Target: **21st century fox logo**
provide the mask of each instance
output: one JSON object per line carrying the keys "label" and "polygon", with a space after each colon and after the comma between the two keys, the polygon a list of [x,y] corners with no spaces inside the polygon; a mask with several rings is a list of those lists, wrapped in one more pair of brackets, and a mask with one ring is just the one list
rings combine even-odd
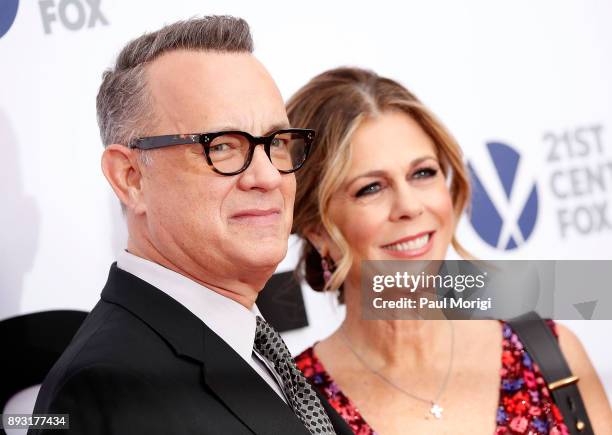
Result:
{"label": "21st century fox logo", "polygon": [[103,13],[101,9],[101,0],[40,0],[39,5],[44,31],[47,34],[52,33],[59,25],[69,30],[76,31],[85,28],[91,28],[100,25],[109,25],[108,21]]}
{"label": "21st century fox logo", "polygon": [[[82,29],[108,25],[109,23],[101,8],[101,0],[38,0],[43,29],[45,34],[51,34],[57,29],[62,28],[73,31],[77,31]],[[19,6],[19,0],[1,0],[0,5],[0,39],[11,29],[14,24],[17,14]]]}

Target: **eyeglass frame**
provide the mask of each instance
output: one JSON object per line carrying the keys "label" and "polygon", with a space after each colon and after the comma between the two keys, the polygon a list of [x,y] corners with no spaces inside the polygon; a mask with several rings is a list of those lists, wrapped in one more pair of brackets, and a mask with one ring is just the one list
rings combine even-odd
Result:
{"label": "eyeglass frame", "polygon": [[[264,144],[264,150],[269,160],[278,171],[285,174],[292,173],[300,169],[304,164],[308,157],[316,133],[313,129],[290,128],[277,130],[265,136],[254,136],[246,132],[238,130],[232,130],[203,133],[179,134],[143,137],[137,138],[129,142],[128,148],[134,148],[144,150],[149,150],[178,145],[199,144],[203,145],[206,161],[213,171],[221,175],[230,176],[236,175],[241,173],[247,169],[251,163],[254,153],[255,147],[260,144]],[[215,138],[230,134],[238,134],[246,137],[249,142],[249,149],[243,166],[236,171],[229,173],[223,172],[216,168],[209,156],[210,144]],[[272,158],[270,154],[270,148],[272,140],[275,136],[284,133],[298,133],[303,134],[305,144],[303,161],[297,167],[290,170],[283,170],[276,168],[272,162]]]}

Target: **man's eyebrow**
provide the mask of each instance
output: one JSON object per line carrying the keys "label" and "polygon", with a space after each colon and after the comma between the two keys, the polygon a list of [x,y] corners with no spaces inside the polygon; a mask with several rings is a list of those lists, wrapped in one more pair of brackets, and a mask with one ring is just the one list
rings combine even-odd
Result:
{"label": "man's eyebrow", "polygon": [[286,121],[274,124],[268,128],[265,134],[266,135],[268,135],[278,130],[281,130],[290,128],[290,124]]}
{"label": "man's eyebrow", "polygon": [[[203,130],[203,131],[212,132],[235,131],[244,131],[250,134],[253,134],[249,131],[245,130],[235,125],[227,124],[222,126],[214,127]],[[274,131],[286,129],[290,128],[290,124],[286,121],[276,123],[272,124],[266,131],[263,135],[268,135]]]}
{"label": "man's eyebrow", "polygon": [[[354,177],[345,183],[346,188],[353,183],[360,178],[369,177],[381,177],[386,175],[388,171],[382,170],[372,170],[374,171],[369,171],[365,173],[360,174]],[[410,166],[413,167],[419,164],[424,161],[431,159],[437,161],[439,160],[434,156],[426,155],[415,159],[411,161]]]}
{"label": "man's eyebrow", "polygon": [[201,129],[201,131],[209,132],[213,132],[234,131],[242,131],[242,129],[237,127],[234,125],[225,124],[227,125],[213,127],[209,127],[207,128]]}

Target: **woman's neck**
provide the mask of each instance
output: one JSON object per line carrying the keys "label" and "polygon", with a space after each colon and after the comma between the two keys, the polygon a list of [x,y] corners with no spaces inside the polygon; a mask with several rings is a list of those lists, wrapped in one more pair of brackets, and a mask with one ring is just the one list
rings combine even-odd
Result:
{"label": "woman's neck", "polygon": [[417,368],[432,365],[448,358],[452,342],[452,324],[441,316],[441,320],[364,320],[361,315],[360,302],[359,288],[355,291],[349,287],[345,289],[345,299],[347,316],[340,328],[335,334],[354,352],[371,362],[371,366],[378,367],[399,365]]}

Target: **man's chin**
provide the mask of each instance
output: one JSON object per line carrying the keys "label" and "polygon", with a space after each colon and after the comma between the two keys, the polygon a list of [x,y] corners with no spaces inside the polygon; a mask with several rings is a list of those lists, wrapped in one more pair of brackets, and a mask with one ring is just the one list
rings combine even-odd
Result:
{"label": "man's chin", "polygon": [[236,258],[240,258],[240,262],[245,269],[271,268],[275,269],[278,265],[285,257],[287,253],[287,244],[274,243],[266,243],[266,241],[258,241],[253,243],[244,243],[240,251],[236,253]]}

